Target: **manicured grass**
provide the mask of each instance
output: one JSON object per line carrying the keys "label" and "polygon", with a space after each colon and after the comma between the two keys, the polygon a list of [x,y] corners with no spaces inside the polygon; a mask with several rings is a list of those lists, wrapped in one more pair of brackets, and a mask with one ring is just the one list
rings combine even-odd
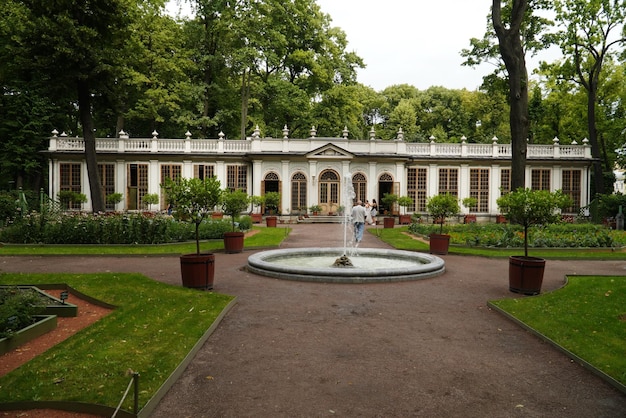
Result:
{"label": "manicured grass", "polygon": [[[17,284],[65,283],[83,293],[117,307],[111,314],[59,344],[0,379],[0,403],[31,400],[53,400],[76,401],[106,405],[116,408],[131,378],[126,374],[129,369],[140,374],[139,408],[143,407],[181,362],[234,297],[164,284],[138,274],[102,274],[79,275],[57,274],[0,274],[0,284]],[[133,401],[131,395],[123,405],[123,409],[132,411]]]}
{"label": "manicured grass", "polygon": [[[592,260],[622,260],[626,259],[626,253],[623,249],[619,250],[594,248],[593,249],[581,248],[561,249],[545,248],[529,249],[529,255],[532,256],[550,259],[569,259]],[[369,229],[370,233],[378,235],[380,239],[398,249],[425,252],[429,252],[429,245],[427,241],[419,239],[408,232],[408,227],[397,227],[392,229],[388,228]],[[451,245],[449,249],[450,254],[479,256],[490,257],[506,257],[523,254],[523,248],[495,248],[473,247]]]}
{"label": "manicured grass", "polygon": [[[197,250],[195,242],[184,242],[186,243],[147,245],[24,245],[5,245],[0,248],[0,255],[14,255],[18,256],[25,255],[145,255],[182,254],[193,253]],[[244,240],[244,248],[267,247],[277,247],[287,235],[290,229],[285,227],[276,228],[254,227],[252,229],[260,231]],[[217,240],[201,241],[201,251],[219,251],[224,249],[223,240]]]}
{"label": "manicured grass", "polygon": [[626,306],[623,301],[626,290],[626,276],[571,276],[566,286],[555,291],[538,296],[516,299],[507,299],[489,302],[494,306],[504,311],[606,374],[626,386],[626,357],[624,353],[624,343],[626,339]]}

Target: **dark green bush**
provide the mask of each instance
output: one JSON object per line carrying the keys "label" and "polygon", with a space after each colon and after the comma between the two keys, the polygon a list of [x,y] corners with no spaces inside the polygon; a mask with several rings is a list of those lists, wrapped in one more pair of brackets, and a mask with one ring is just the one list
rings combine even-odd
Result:
{"label": "dark green bush", "polygon": [[23,328],[27,327],[33,323],[33,315],[35,315],[41,310],[40,305],[40,299],[33,291],[27,290],[21,290],[16,287],[8,287],[4,288],[0,288],[0,338],[5,338],[10,337],[16,332]]}
{"label": "dark green bush", "polygon": [[[157,214],[142,214],[136,213],[115,214],[111,213],[101,214],[90,214],[75,212],[70,212],[48,218],[34,212],[23,218],[16,219],[0,230],[0,241],[9,243],[32,244],[36,243],[51,244],[157,244],[189,241],[195,239],[194,225],[187,222],[179,222],[170,217]],[[229,231],[231,226],[228,220],[204,220],[201,224],[199,230],[200,239],[204,240],[213,239],[221,239],[224,233]]]}

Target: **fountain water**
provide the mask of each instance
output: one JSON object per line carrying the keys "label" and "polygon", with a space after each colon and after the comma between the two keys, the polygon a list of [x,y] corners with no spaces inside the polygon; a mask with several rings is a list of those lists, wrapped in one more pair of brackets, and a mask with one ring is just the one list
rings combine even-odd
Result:
{"label": "fountain water", "polygon": [[280,279],[340,283],[362,283],[402,281],[423,279],[441,275],[445,270],[445,262],[440,258],[430,254],[386,249],[356,248],[354,237],[354,229],[351,219],[351,210],[355,195],[350,176],[346,176],[342,188],[342,203],[345,209],[343,223],[343,247],[282,249],[259,252],[248,257],[248,270],[254,273]]}

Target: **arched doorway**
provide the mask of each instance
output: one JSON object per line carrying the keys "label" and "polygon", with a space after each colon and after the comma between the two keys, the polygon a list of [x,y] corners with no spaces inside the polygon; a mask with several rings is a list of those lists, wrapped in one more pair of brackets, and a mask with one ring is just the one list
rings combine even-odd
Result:
{"label": "arched doorway", "polygon": [[340,176],[333,170],[326,170],[321,173],[319,177],[318,187],[319,193],[319,204],[322,208],[322,213],[337,212],[339,204],[340,188]]}
{"label": "arched doorway", "polygon": [[[261,189],[262,195],[264,195],[269,192],[276,192],[281,193],[281,183],[278,174],[274,172],[268,172],[265,176],[263,180],[261,185]],[[270,214],[265,207],[263,207],[263,213]],[[278,213],[281,213],[281,208],[279,203]]]}
{"label": "arched doorway", "polygon": [[394,194],[398,196],[400,191],[399,183],[393,181],[393,177],[388,173],[384,173],[379,176],[378,183],[378,191],[379,189],[378,201],[379,209],[380,213],[385,213],[385,211],[390,214],[399,214],[399,208],[396,202],[392,207],[385,207],[382,202],[382,198],[387,194]]}

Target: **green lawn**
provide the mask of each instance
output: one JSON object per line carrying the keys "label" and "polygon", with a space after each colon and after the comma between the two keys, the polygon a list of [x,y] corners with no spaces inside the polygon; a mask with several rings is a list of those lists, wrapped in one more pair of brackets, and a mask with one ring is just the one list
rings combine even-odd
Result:
{"label": "green lawn", "polygon": [[[128,369],[140,373],[139,406],[140,410],[156,392],[234,298],[230,296],[164,284],[138,274],[103,274],[78,275],[58,274],[1,274],[0,282],[4,284],[47,284],[64,283],[87,295],[117,307],[111,314],[40,355],[19,368],[0,378],[0,403],[31,400],[53,400],[76,401],[106,405],[115,408],[121,399],[130,379]],[[132,411],[133,400],[131,395],[123,404],[123,409]]]}
{"label": "green lawn", "polygon": [[593,366],[626,387],[626,358],[624,346],[626,339],[626,307],[624,295],[626,295],[626,276],[571,276],[566,287],[539,296],[491,301],[490,305],[501,310]]}

